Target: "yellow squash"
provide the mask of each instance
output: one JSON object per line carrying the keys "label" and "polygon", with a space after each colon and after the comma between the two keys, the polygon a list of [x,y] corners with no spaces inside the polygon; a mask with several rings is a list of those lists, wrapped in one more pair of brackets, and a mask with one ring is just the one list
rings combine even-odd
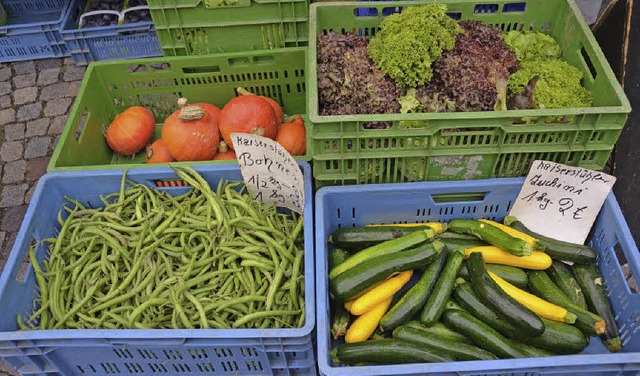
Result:
{"label": "yellow squash", "polygon": [[408,270],[400,273],[380,283],[370,290],[353,301],[353,303],[349,309],[350,313],[357,316],[364,314],[374,307],[390,298],[408,282],[412,275],[412,271]]}
{"label": "yellow squash", "polygon": [[544,270],[550,267],[552,263],[551,257],[544,252],[534,251],[528,256],[516,256],[497,247],[493,246],[480,246],[465,249],[465,260],[473,252],[481,252],[485,263],[506,265],[518,267],[525,269],[540,270]]}
{"label": "yellow squash", "polygon": [[392,298],[388,299],[359,317],[353,322],[347,331],[345,338],[345,343],[353,343],[366,341],[375,331],[378,326],[380,321],[390,306]]}

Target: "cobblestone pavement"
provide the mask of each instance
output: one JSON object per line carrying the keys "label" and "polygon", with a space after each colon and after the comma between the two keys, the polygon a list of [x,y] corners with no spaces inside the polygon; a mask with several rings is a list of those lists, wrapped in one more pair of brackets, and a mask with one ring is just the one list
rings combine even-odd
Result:
{"label": "cobblestone pavement", "polygon": [[[13,245],[36,183],[44,173],[58,139],[64,128],[71,105],[80,87],[85,68],[75,66],[71,58],[0,64],[0,263],[0,272],[4,267],[7,257]],[[0,375],[17,375],[16,371],[0,358]]]}

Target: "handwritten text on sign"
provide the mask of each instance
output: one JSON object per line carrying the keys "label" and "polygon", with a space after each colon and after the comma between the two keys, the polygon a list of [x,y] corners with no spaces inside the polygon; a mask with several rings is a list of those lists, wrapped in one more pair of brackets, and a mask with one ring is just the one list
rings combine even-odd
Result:
{"label": "handwritten text on sign", "polygon": [[601,172],[561,164],[553,162],[537,160],[533,163],[525,182],[509,214],[515,217],[531,230],[545,236],[574,243],[584,243],[599,211],[614,183],[616,178]]}
{"label": "handwritten text on sign", "polygon": [[231,137],[243,177],[252,194],[254,199],[270,204],[274,204],[280,207],[286,207],[303,215],[304,206],[304,180],[302,172],[293,157],[278,143],[273,140],[256,135],[237,133],[232,133]]}

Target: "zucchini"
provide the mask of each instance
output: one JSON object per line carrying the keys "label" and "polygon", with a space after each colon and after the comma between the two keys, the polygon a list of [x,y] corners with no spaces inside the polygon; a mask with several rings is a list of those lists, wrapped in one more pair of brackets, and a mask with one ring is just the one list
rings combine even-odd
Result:
{"label": "zucchini", "polygon": [[512,325],[502,316],[482,302],[470,284],[465,282],[466,283],[459,283],[453,291],[453,297],[457,303],[461,306],[468,312],[485,323],[489,325],[498,332],[505,336],[510,337],[518,338],[524,335]]}
{"label": "zucchini", "polygon": [[393,228],[397,228],[404,231],[407,227],[414,228],[424,228],[428,227],[433,229],[437,235],[447,230],[449,224],[441,222],[426,222],[424,223],[407,223],[401,224],[403,223],[397,224],[371,224],[366,227],[378,227]]}
{"label": "zucchini", "polygon": [[444,243],[449,249],[462,248],[467,248],[481,246],[485,246],[490,245],[475,236],[466,234],[449,231],[445,231],[445,232],[438,234],[436,238]]}
{"label": "zucchini", "polygon": [[459,248],[448,252],[447,260],[440,274],[432,292],[429,296],[420,316],[420,320],[424,325],[428,326],[438,321],[442,313],[455,285],[455,280],[464,258],[464,251]]}
{"label": "zucchini", "polygon": [[574,326],[542,318],[546,328],[544,332],[541,336],[528,338],[522,341],[530,345],[560,354],[573,354],[581,352],[589,344],[588,340],[579,329]]}
{"label": "zucchini", "polygon": [[533,251],[529,256],[516,256],[497,247],[493,246],[485,246],[481,247],[475,247],[465,249],[465,256],[467,256],[473,252],[479,252],[483,254],[483,259],[486,264],[496,264],[512,266],[528,269],[539,270],[547,269],[552,264],[552,260],[550,256],[543,252],[537,251]]}
{"label": "zucchini", "polygon": [[516,345],[524,351],[530,355],[528,356],[532,358],[539,357],[545,357],[556,356],[557,354],[547,350],[538,348],[521,342],[517,342]]}
{"label": "zucchini", "polygon": [[483,303],[491,308],[525,335],[532,336],[536,336],[541,335],[544,330],[544,325],[542,321],[534,312],[505,292],[492,278],[486,270],[482,254],[474,251],[467,260],[467,267],[469,271],[472,287]]}
{"label": "zucchini", "polygon": [[351,254],[345,250],[340,248],[335,247],[329,254],[329,266],[330,270],[334,268],[338,265],[345,261],[345,260],[351,256]]}
{"label": "zucchini", "polygon": [[345,227],[334,231],[329,240],[332,243],[337,247],[352,251],[359,251],[368,247],[387,241],[402,237],[418,231],[426,231],[429,236],[428,239],[432,241],[435,235],[435,230],[429,226],[423,225],[421,226],[404,227],[396,226],[381,226],[359,227]]}
{"label": "zucchini", "polygon": [[555,304],[565,308],[576,316],[576,320],[575,324],[584,334],[589,336],[602,334],[605,329],[605,323],[602,318],[574,304],[558,287],[549,277],[549,275],[543,271],[531,271],[529,274],[529,287],[532,293]]}
{"label": "zucchini", "polygon": [[391,303],[392,297],[389,298],[358,317],[356,319],[347,330],[345,337],[345,343],[353,343],[366,341],[376,330],[383,315],[385,314]]}
{"label": "zucchini", "polygon": [[553,258],[558,260],[569,261],[577,263],[595,263],[597,256],[597,252],[591,247],[584,245],[571,243],[553,239],[531,231],[513,216],[508,216],[503,219],[505,224],[519,231],[535,237],[544,243],[546,247],[545,252]]}
{"label": "zucchini", "polygon": [[464,219],[452,219],[449,224],[449,229],[454,232],[469,234],[474,235],[483,240],[499,248],[516,256],[529,256],[534,249],[530,244],[523,240],[512,236],[494,226],[476,220]]}
{"label": "zucchini", "polygon": [[494,354],[490,352],[472,345],[457,342],[444,337],[441,337],[415,327],[401,326],[393,330],[393,337],[402,340],[414,343],[419,346],[423,346],[432,349],[440,354],[445,354],[450,356],[457,360],[493,360],[498,358]]}
{"label": "zucchini", "polygon": [[394,297],[395,293],[399,291],[410,279],[413,273],[412,269],[400,273],[387,279],[354,300],[352,305],[349,310],[354,315],[358,316],[364,314],[374,307],[386,300]]}
{"label": "zucchini", "polygon": [[337,347],[336,356],[339,362],[347,364],[373,363],[382,364],[416,363],[429,362],[439,362],[454,361],[453,357],[448,356],[426,348],[417,346],[413,343],[402,340],[394,339],[377,339],[357,343],[347,344],[343,344]]}
{"label": "zucchini", "polygon": [[566,264],[560,261],[554,261],[547,271],[547,274],[560,290],[575,304],[586,310],[587,306],[585,298],[581,288]]}
{"label": "zucchini", "polygon": [[606,325],[605,331],[601,336],[606,347],[612,352],[616,352],[621,351],[622,346],[618,328],[612,308],[604,287],[603,279],[595,264],[574,264],[572,268],[577,280],[581,287],[588,305],[590,309],[604,319]]}
{"label": "zucchini", "polygon": [[[339,301],[347,301],[357,297],[379,282],[383,281],[395,273],[422,267],[434,261],[445,248],[444,244],[438,241],[430,243],[425,243],[419,246],[406,251],[389,254],[383,254],[379,256],[367,259],[339,274],[330,282],[330,291],[333,298]],[[339,266],[345,265],[350,259]]]}
{"label": "zucchini", "polygon": [[425,304],[436,282],[441,270],[445,263],[447,256],[447,252],[441,252],[439,259],[427,266],[417,283],[408,290],[392,307],[383,317],[380,322],[380,326],[383,331],[389,332],[409,320],[420,311]]}
{"label": "zucchini", "polygon": [[496,355],[501,358],[521,358],[528,357],[528,353],[521,349],[513,342],[503,336],[495,330],[466,311],[454,310],[445,310],[442,316],[444,323],[452,329],[466,336],[472,340],[474,344]]}
{"label": "zucchini", "polygon": [[426,332],[427,333],[441,337],[443,337],[456,342],[461,343],[471,344],[472,342],[465,336],[451,329],[445,325],[441,322],[437,322],[432,325],[428,327],[425,326],[416,320],[411,320],[402,326],[409,327],[416,327]]}
{"label": "zucchini", "polygon": [[547,301],[537,296],[516,287],[507,282],[493,273],[489,272],[490,277],[495,281],[502,290],[539,316],[539,317],[566,323],[572,324],[576,321],[576,316],[563,307],[557,305]]}
{"label": "zucchini", "polygon": [[331,331],[333,338],[336,340],[345,335],[351,319],[350,313],[346,310],[342,304],[332,304],[333,310],[334,312],[332,316]]}
{"label": "zucchini", "polygon": [[486,219],[480,219],[479,221],[492,225],[512,236],[523,240],[532,246],[534,250],[540,251],[544,251],[545,247],[544,243],[534,237],[503,224],[493,221]]}
{"label": "zucchini", "polygon": [[433,239],[433,229],[414,232],[395,239],[386,241],[367,248],[355,254],[331,270],[329,274],[329,279],[331,280],[341,273],[352,268],[366,260],[379,256],[389,256],[394,253],[405,250],[431,240]]}
{"label": "zucchini", "polygon": [[[511,266],[506,265],[494,264],[486,264],[486,270],[492,272],[516,286],[521,288],[525,288],[528,283],[528,278],[527,273],[523,270],[519,268]],[[469,280],[468,270],[465,263],[461,268],[457,276]]]}

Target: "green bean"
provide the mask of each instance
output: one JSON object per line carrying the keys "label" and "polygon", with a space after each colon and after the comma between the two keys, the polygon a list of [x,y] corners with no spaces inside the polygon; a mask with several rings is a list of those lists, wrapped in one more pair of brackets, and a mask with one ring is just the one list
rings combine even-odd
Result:
{"label": "green bean", "polygon": [[250,314],[244,316],[234,322],[232,326],[234,328],[238,328],[252,320],[262,318],[268,316],[277,317],[275,316],[294,315],[299,314],[300,310],[287,311],[285,310],[275,310],[273,311],[266,311],[254,312]]}
{"label": "green bean", "polygon": [[95,283],[88,291],[84,298],[79,302],[74,305],[72,309],[68,311],[64,316],[52,329],[60,329],[64,324],[69,325],[67,322],[80,308],[88,303],[93,297],[93,295],[97,289],[101,287],[106,281],[102,279]]}

